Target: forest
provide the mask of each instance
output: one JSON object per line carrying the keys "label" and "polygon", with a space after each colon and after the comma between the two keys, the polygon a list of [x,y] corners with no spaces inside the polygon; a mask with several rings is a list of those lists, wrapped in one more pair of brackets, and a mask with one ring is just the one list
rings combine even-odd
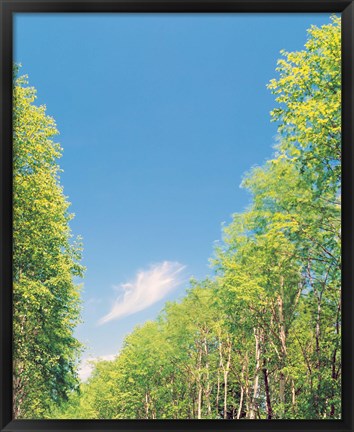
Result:
{"label": "forest", "polygon": [[158,318],[135,328],[126,338],[122,348],[113,361],[96,361],[91,377],[84,383],[80,383],[77,372],[82,345],[74,336],[74,330],[80,320],[80,287],[75,281],[84,274],[81,258],[82,240],[73,238],[69,225],[72,216],[60,182],[60,145],[53,140],[57,132],[54,120],[46,114],[45,107],[35,106],[35,91],[16,68],[14,77],[14,417],[20,418],[101,419],[341,419],[341,30],[339,17],[333,17],[328,25],[310,27],[304,49],[296,52],[282,51],[276,69],[276,76],[267,86],[276,99],[270,119],[277,124],[278,134],[273,156],[262,166],[253,167],[243,178],[242,186],[250,192],[251,204],[244,212],[233,215],[231,223],[223,228],[222,238],[209,261],[214,275],[203,280],[192,280],[184,299],[166,303]]}

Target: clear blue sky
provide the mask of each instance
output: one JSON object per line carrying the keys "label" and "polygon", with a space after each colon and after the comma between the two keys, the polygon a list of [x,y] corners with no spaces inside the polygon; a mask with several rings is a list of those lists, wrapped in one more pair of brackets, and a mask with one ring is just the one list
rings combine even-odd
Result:
{"label": "clear blue sky", "polygon": [[[329,14],[232,14],[228,15],[156,14],[143,15],[125,14],[17,14],[15,21],[15,61],[23,64],[21,72],[29,75],[30,82],[38,91],[38,103],[47,105],[47,111],[57,122],[64,154],[60,164],[63,170],[62,183],[76,216],[71,225],[74,235],[81,234],[84,240],[84,263],[87,268],[83,294],[83,322],[76,334],[89,347],[84,358],[117,353],[124,337],[136,324],[155,317],[166,301],[182,297],[190,275],[201,278],[210,273],[208,261],[213,251],[213,243],[221,237],[221,224],[230,222],[232,213],[242,211],[250,201],[249,195],[239,188],[243,173],[271,156],[277,126],[270,123],[269,111],[275,106],[274,98],[266,88],[267,81],[276,76],[275,69],[280,49],[301,50],[306,40],[306,29],[329,22]],[[125,287],[126,298],[114,303]],[[163,278],[176,281],[172,285]],[[106,322],[98,323],[105,316]]]}

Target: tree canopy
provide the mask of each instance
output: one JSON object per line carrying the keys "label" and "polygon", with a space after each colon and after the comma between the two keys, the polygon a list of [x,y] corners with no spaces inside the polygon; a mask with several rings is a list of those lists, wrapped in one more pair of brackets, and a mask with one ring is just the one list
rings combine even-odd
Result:
{"label": "tree canopy", "polygon": [[80,307],[80,289],[73,279],[82,276],[84,268],[80,265],[81,251],[80,239],[73,241],[69,223],[73,216],[69,211],[69,204],[60,184],[60,169],[58,163],[62,149],[53,139],[58,133],[54,119],[47,115],[45,106],[35,106],[36,90],[28,85],[27,76],[20,76],[16,67],[13,90],[13,186],[13,308],[14,342],[13,413],[15,418],[42,418],[52,403],[59,404],[68,397],[69,392],[78,386],[76,366],[81,345],[73,335],[73,330],[79,321]]}

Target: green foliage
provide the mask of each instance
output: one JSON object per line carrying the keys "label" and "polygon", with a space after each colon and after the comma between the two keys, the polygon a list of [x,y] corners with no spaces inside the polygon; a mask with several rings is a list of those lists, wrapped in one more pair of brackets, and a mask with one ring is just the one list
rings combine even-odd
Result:
{"label": "green foliage", "polygon": [[13,141],[14,146],[13,167],[14,172],[13,257],[14,386],[13,409],[15,418],[42,418],[53,402],[59,404],[67,398],[69,392],[78,385],[76,370],[77,357],[80,350],[80,344],[73,336],[73,331],[79,319],[80,305],[80,296],[79,287],[73,283],[73,277],[82,276],[83,268],[79,263],[81,251],[81,243],[72,241],[69,223],[73,216],[68,211],[68,203],[59,182],[59,168],[57,161],[61,154],[61,147],[52,140],[57,133],[55,121],[46,114],[45,106],[35,106],[36,91],[28,85],[26,77],[17,77],[15,73],[13,94],[14,100],[13,125],[14,130]]}
{"label": "green foliage", "polygon": [[[212,261],[216,276],[212,280],[192,281],[187,295],[180,302],[168,303],[157,320],[136,328],[126,339],[123,348],[114,361],[97,363],[92,376],[81,388],[80,396],[74,393],[69,404],[54,415],[61,418],[174,419],[209,418],[244,419],[341,419],[341,357],[340,188],[341,146],[340,77],[340,20],[334,17],[331,23],[320,28],[312,27],[304,51],[285,53],[278,64],[278,78],[271,81],[269,88],[276,95],[278,106],[272,113],[273,120],[278,122],[279,138],[274,157],[261,167],[254,168],[244,179],[243,185],[252,194],[252,203],[244,213],[234,215],[231,224],[224,229],[223,240]],[[41,299],[38,305],[46,304],[49,289],[38,283],[36,298]]]}

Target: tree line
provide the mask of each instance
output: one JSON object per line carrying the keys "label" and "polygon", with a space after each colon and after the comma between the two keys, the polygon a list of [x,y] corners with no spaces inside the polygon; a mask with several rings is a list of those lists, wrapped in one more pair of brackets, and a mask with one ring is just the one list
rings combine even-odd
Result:
{"label": "tree line", "polygon": [[[78,347],[70,332],[78,317],[78,290],[72,283],[72,274],[83,271],[78,263],[79,251],[67,248],[62,262],[42,254],[43,243],[22,247],[17,259],[36,257],[31,268],[18,265],[17,306],[15,334],[18,340],[15,361],[19,367],[26,364],[26,376],[19,370],[18,376],[23,380],[35,373],[38,380],[25,388],[38,392],[38,386],[49,386],[44,396],[51,403],[36,402],[45,418],[153,419],[341,419],[341,54],[340,19],[333,16],[330,24],[308,29],[308,39],[302,52],[283,52],[277,66],[278,77],[267,85],[276,98],[277,106],[270,115],[278,126],[278,139],[273,157],[262,166],[253,168],[244,178],[243,184],[253,198],[245,212],[233,215],[211,260],[215,276],[201,280],[192,280],[186,295],[181,301],[167,303],[158,318],[138,327],[128,336],[115,360],[96,362],[91,378],[76,389],[73,360]],[[52,231],[59,236],[57,254],[68,244],[68,229]],[[44,319],[46,309],[55,312],[53,318],[60,329],[56,330]],[[66,228],[68,220],[53,215],[53,221]],[[34,319],[26,319],[25,309],[30,304]],[[37,351],[48,349],[37,364]],[[35,163],[23,176],[32,178]],[[59,274],[64,267],[67,277],[62,280]],[[26,287],[30,297],[23,303]],[[25,357],[30,347],[33,359]],[[47,222],[42,229],[51,229]],[[24,212],[22,204],[17,212]]]}
{"label": "tree line", "polygon": [[42,418],[53,404],[59,404],[68,399],[70,392],[78,387],[77,361],[82,345],[73,335],[74,329],[80,319],[80,288],[74,281],[74,277],[82,277],[84,269],[80,263],[82,246],[79,239],[72,239],[69,223],[73,216],[69,211],[69,204],[60,184],[60,170],[58,162],[63,149],[53,139],[58,133],[54,119],[46,114],[46,106],[35,106],[36,90],[28,85],[27,76],[19,76],[19,68],[17,65],[14,72],[13,93],[13,418]]}

